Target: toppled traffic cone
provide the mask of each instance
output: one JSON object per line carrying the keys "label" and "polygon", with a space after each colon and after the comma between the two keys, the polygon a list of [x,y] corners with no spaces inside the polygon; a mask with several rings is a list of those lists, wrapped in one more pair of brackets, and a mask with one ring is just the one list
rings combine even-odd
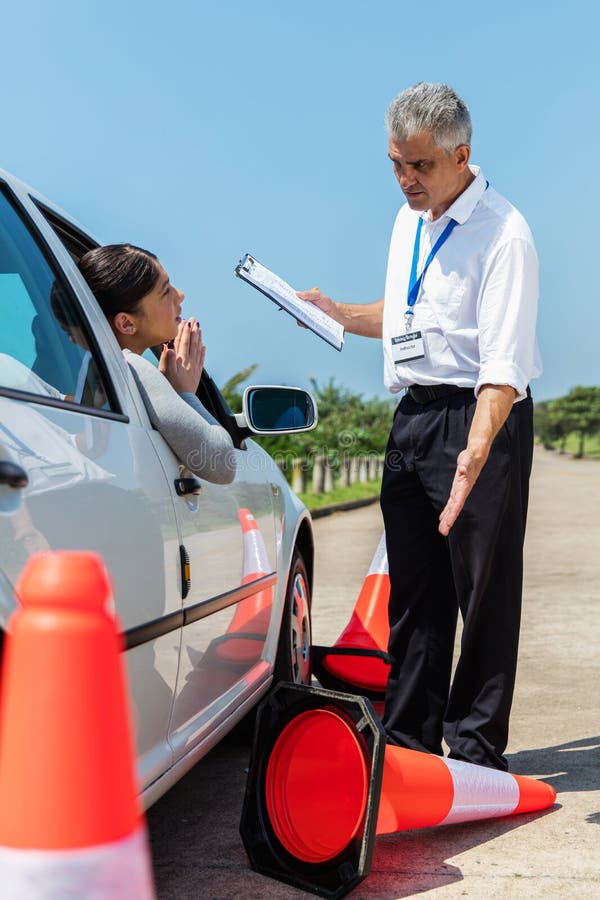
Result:
{"label": "toppled traffic cone", "polygon": [[389,636],[388,607],[390,588],[386,547],[384,531],[375,553],[348,624],[332,647],[312,646],[313,673],[324,687],[364,696],[375,701],[383,701],[390,669],[387,651]]}
{"label": "toppled traffic cone", "polygon": [[133,897],[145,900],[154,896],[150,861],[134,775],[134,752],[129,723],[121,642],[115,618],[105,608],[112,590],[101,558],[90,552],[49,552],[32,556],[15,587],[22,606],[10,619],[3,663],[0,702],[0,880],[2,895],[13,900],[57,900],[69,897],[119,900]]}
{"label": "toppled traffic cone", "polygon": [[257,871],[328,898],[341,898],[365,877],[370,869],[376,834],[546,809],[554,803],[556,794],[551,786],[532,779],[389,745],[385,741],[385,733],[368,699],[303,686],[280,683],[259,709],[240,830],[251,864]]}
{"label": "toppled traffic cone", "polygon": [[[215,647],[215,652],[220,659],[229,663],[237,663],[246,664],[258,661],[262,652],[270,621],[273,598],[272,588],[268,587],[239,602],[226,632]],[[245,508],[239,510],[238,515],[243,534],[243,555],[241,584],[249,584],[272,571],[262,534],[251,511]]]}

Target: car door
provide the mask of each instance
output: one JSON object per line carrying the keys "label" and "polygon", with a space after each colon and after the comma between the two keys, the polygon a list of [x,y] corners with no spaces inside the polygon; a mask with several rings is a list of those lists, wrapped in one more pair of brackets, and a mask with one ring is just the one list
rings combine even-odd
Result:
{"label": "car door", "polygon": [[49,549],[86,549],[100,553],[114,584],[114,604],[125,638],[141,787],[146,787],[173,763],[168,734],[177,678],[182,617],[179,539],[171,491],[144,421],[140,420],[122,355],[113,351],[107,325],[76,280],[70,280],[60,268],[71,261],[48,229],[36,217],[36,212],[20,184],[0,176],[0,304],[3,326],[0,332],[0,461],[18,465],[29,481],[23,489],[0,483],[0,569],[5,579],[13,586],[31,552]]}
{"label": "car door", "polygon": [[[276,543],[273,492],[278,490],[272,479],[272,465],[260,448],[251,441],[241,443],[236,453],[237,463],[235,480],[229,485],[216,485],[202,479],[198,493],[177,494],[176,483],[190,475],[159,433],[153,429],[138,395],[138,413],[158,458],[171,493],[177,521],[179,564],[188,577],[183,579],[183,623],[180,660],[169,732],[175,759],[183,756],[207,734],[216,731],[223,720],[270,676],[271,668],[262,658],[271,617],[276,563]],[[58,213],[45,204],[39,204],[39,210],[75,260],[89,247],[89,238]],[[198,395],[211,415],[226,425],[230,415],[218,390],[205,372]],[[158,630],[165,624],[157,621],[154,627]]]}

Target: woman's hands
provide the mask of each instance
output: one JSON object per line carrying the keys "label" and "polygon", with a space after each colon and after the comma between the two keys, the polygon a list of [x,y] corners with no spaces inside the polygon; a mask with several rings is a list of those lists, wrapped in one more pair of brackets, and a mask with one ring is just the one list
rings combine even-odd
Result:
{"label": "woman's hands", "polygon": [[189,392],[195,394],[197,390],[203,370],[206,348],[202,341],[202,334],[198,321],[192,316],[189,320],[181,320],[177,334],[171,346],[164,344],[158,367],[175,390],[179,393]]}

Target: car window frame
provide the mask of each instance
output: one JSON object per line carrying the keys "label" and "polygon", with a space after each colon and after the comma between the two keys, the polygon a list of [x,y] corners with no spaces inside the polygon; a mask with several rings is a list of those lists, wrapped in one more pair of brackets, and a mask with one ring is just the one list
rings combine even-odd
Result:
{"label": "car window frame", "polygon": [[[86,252],[100,246],[99,242],[86,233],[78,226],[68,221],[40,199],[30,194],[30,199],[60,240],[71,257],[76,262]],[[71,246],[78,248],[78,256],[74,255]]]}
{"label": "car window frame", "polygon": [[[123,407],[113,381],[112,375],[94,331],[91,327],[83,305],[68,276],[43,233],[18,194],[7,179],[0,175],[0,191],[18,215],[40,253],[72,305],[77,318],[81,323],[93,358],[102,378],[108,396],[111,409],[107,410],[0,385],[0,396],[96,417],[126,423],[130,421],[129,416],[123,412]],[[56,234],[54,227],[45,215],[46,205],[40,210],[38,199],[28,196]],[[97,242],[90,238],[90,246],[97,246]],[[58,238],[69,253],[66,245],[57,233]],[[80,236],[85,234],[78,229]]]}

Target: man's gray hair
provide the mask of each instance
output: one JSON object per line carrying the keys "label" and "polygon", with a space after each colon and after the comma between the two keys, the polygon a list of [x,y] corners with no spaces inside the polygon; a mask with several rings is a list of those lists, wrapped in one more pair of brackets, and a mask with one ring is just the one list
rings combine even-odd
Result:
{"label": "man's gray hair", "polygon": [[393,140],[401,143],[423,132],[429,132],[432,136],[435,144],[450,153],[461,144],[470,145],[472,130],[470,114],[464,101],[447,85],[420,82],[400,93],[391,103],[386,113],[385,122],[389,135]]}

